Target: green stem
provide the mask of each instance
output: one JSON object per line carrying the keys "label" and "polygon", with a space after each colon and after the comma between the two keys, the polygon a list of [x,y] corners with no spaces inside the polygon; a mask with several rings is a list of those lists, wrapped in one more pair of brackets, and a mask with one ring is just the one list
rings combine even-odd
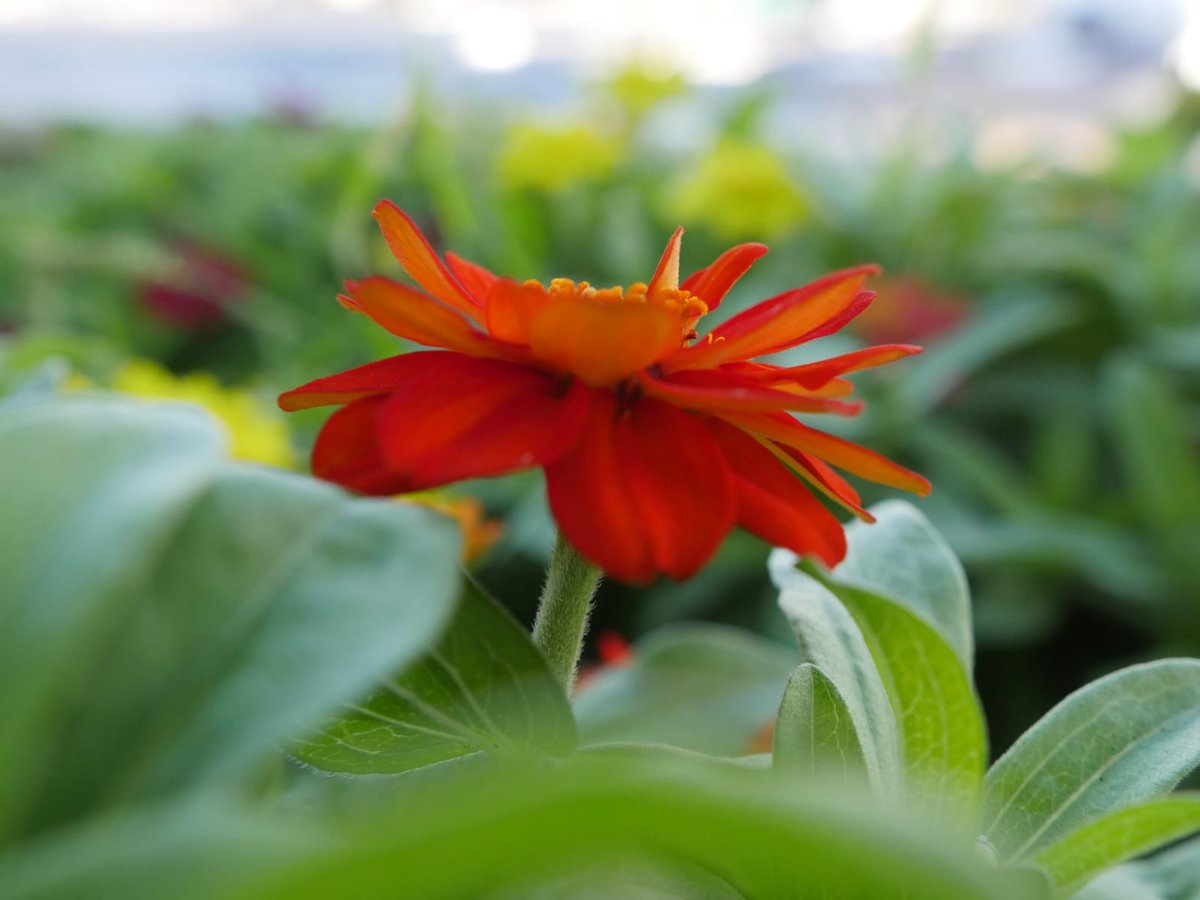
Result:
{"label": "green stem", "polygon": [[546,578],[533,627],[533,640],[545,654],[556,676],[569,693],[574,681],[592,602],[603,573],[579,554],[560,533],[547,568]]}

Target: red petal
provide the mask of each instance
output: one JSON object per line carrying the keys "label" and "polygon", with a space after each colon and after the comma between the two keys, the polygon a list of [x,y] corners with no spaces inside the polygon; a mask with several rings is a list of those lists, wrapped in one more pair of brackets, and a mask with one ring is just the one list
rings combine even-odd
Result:
{"label": "red petal", "polygon": [[710,339],[679,351],[665,361],[664,370],[710,368],[724,363],[744,360],[779,351],[837,330],[866,307],[874,295],[859,290],[866,277],[879,271],[875,266],[864,266],[831,274],[813,283],[766,300],[735,316],[712,332]]}
{"label": "red petal", "polygon": [[669,240],[648,286],[647,294],[652,296],[659,289],[673,290],[679,288],[680,252],[683,228],[679,226]]}
{"label": "red petal", "polygon": [[439,368],[431,377],[413,379],[389,394],[379,417],[377,436],[383,457],[390,469],[405,478],[411,491],[469,478],[490,476],[545,463],[555,458],[577,433],[587,397],[585,390],[569,390],[561,380],[531,368],[447,353],[452,362]]}
{"label": "red petal", "polygon": [[659,379],[646,372],[638,373],[639,381],[646,394],[684,409],[714,411],[744,411],[784,410],[847,415],[856,415],[862,410],[862,404],[773,389],[751,379],[718,370],[686,370]]}
{"label": "red petal", "polygon": [[874,482],[910,491],[923,496],[929,493],[931,486],[925,478],[860,445],[821,431],[808,427],[785,413],[723,413],[722,418],[737,426],[783,445],[820,458],[842,469]]}
{"label": "red petal", "polygon": [[347,308],[364,313],[393,334],[426,346],[443,347],[474,356],[520,361],[525,355],[515,348],[508,347],[475,330],[461,315],[443,306],[416,290],[382,277],[372,277],[360,281],[346,283],[349,294],[338,297]]}
{"label": "red petal", "polygon": [[585,556],[621,581],[646,583],[662,572],[678,580],[689,577],[709,559],[734,524],[736,508],[732,479],[715,440],[700,418],[646,397],[621,411],[613,391],[596,391],[584,425],[570,451],[545,468],[550,506],[566,538]]}
{"label": "red petal", "polygon": [[483,306],[490,290],[499,277],[486,268],[482,266],[464,259],[451,252],[446,252],[445,257],[449,268],[462,286],[468,291],[479,306]]}
{"label": "red petal", "polygon": [[772,382],[791,381],[807,388],[818,389],[838,376],[852,372],[883,365],[908,356],[921,353],[923,348],[914,345],[890,344],[865,348],[835,357],[799,366],[778,369],[770,378]]}
{"label": "red petal", "polygon": [[278,400],[280,408],[286,411],[293,411],[328,405],[349,403],[360,398],[387,392],[400,386],[412,378],[421,377],[432,367],[442,365],[452,354],[446,351],[434,350],[407,353],[370,363],[330,376],[317,379],[281,395]]}
{"label": "red petal", "polygon": [[739,429],[714,418],[707,423],[721,447],[733,476],[738,502],[738,520],[740,525],[773,545],[786,547],[798,553],[815,555],[831,568],[844,557],[846,550],[845,534],[840,523],[799,478],[758,441]]}
{"label": "red petal", "polygon": [[373,214],[392,252],[412,279],[431,295],[449,306],[474,317],[478,315],[479,305],[447,269],[415,223],[391,201],[383,200],[376,205]]}
{"label": "red petal", "polygon": [[379,411],[385,398],[381,396],[373,396],[358,400],[337,411],[328,419],[318,435],[312,454],[312,469],[314,475],[352,490],[374,495],[389,495],[399,493],[407,489],[406,482],[386,468],[380,455],[375,433]]}
{"label": "red petal", "polygon": [[757,260],[768,252],[768,247],[759,243],[746,243],[732,248],[724,252],[710,265],[693,273],[679,287],[700,298],[707,306],[710,312],[718,307],[729,290]]}

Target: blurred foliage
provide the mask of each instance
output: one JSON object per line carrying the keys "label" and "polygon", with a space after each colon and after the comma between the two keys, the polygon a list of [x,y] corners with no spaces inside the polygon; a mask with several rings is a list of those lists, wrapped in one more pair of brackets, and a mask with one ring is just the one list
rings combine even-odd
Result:
{"label": "blurred foliage", "polygon": [[[709,102],[664,75],[630,72],[596,89],[586,127],[536,125],[512,110],[419,90],[405,115],[374,130],[279,117],[224,124],[200,121],[159,133],[64,124],[0,135],[0,390],[29,392],[70,372],[108,386],[131,360],[150,359],[184,379],[203,371],[228,388],[270,393],[396,351],[391,338],[333,303],[342,279],[372,272],[400,274],[369,219],[372,203],[386,195],[414,214],[437,244],[518,278],[577,277],[602,285],[646,279],[668,234],[685,218],[685,270],[706,264],[733,239],[769,238],[773,250],[734,291],[720,316],[834,268],[872,260],[886,267],[876,314],[844,341],[907,340],[926,344],[926,354],[894,370],[861,376],[868,414],[832,426],[916,467],[936,484],[924,508],[964,560],[975,589],[980,683],[999,747],[1091,671],[1161,651],[1200,651],[1200,265],[1196,98],[1182,97],[1174,117],[1149,131],[1118,135],[1118,153],[1109,170],[1087,177],[1032,165],[984,172],[951,140],[934,156],[916,134],[854,163],[776,144],[764,137],[769,90]],[[597,624],[630,635],[681,617],[724,621],[779,636],[781,629],[761,567],[767,548],[739,535],[698,579],[636,595],[608,585]],[[505,525],[505,536],[483,561],[479,576],[527,616],[552,535],[536,477],[523,476],[469,486]],[[311,442],[321,412],[290,419],[298,452]],[[687,142],[663,140],[684,122]]]}

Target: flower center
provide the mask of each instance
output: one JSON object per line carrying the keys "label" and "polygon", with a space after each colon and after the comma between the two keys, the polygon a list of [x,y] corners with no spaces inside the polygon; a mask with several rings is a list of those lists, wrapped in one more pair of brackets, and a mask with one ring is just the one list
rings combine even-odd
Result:
{"label": "flower center", "polygon": [[[621,304],[639,304],[656,306],[679,315],[683,341],[696,338],[694,327],[699,318],[708,312],[707,304],[698,297],[681,288],[660,288],[651,293],[646,283],[636,282],[626,287],[595,288],[587,281],[576,282],[566,278],[554,278],[546,290],[551,302],[583,302],[603,306]],[[542,287],[540,282],[530,280],[527,285]]]}

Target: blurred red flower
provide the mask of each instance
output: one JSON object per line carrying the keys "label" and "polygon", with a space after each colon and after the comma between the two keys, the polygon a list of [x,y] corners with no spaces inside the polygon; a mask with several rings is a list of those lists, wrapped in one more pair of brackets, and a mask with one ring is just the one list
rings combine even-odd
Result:
{"label": "blurred red flower", "polygon": [[854,330],[868,341],[891,342],[925,341],[949,331],[958,325],[967,317],[969,309],[965,299],[959,296],[938,291],[922,279],[914,276],[889,277],[878,286],[888,299],[887,304],[876,304],[855,322]]}
{"label": "blurred red flower", "polygon": [[649,283],[597,290],[586,283],[557,279],[549,285],[505,279],[449,253],[443,263],[411,220],[389,201],[376,206],[375,216],[394,254],[424,292],[378,276],[349,284],[341,302],[400,337],[441,350],[406,353],[308,383],[280,396],[285,411],[341,403],[319,434],[312,459],[315,474],[363,493],[388,495],[540,465],[545,471],[550,507],[566,539],[583,555],[620,580],[645,583],[662,572],[677,580],[690,576],[709,559],[735,523],[771,542],[834,564],[846,553],[842,526],[812,490],[869,520],[856,491],[831,465],[873,481],[925,494],[930,487],[924,478],[859,445],[802,424],[790,412],[855,414],[861,406],[844,399],[853,387],[842,375],[919,352],[909,345],[875,346],[819,362],[784,368],[752,360],[837,331],[867,306],[875,294],[861,289],[873,266],[842,271],[761,302],[700,337],[695,325],[766,250],[762,244],[739,244],[681,282],[678,275],[682,228],[673,235]]}
{"label": "blurred red flower", "polygon": [[175,248],[176,260],[171,270],[163,278],[143,280],[138,286],[138,295],[143,308],[162,322],[186,330],[204,329],[218,324],[224,320],[228,306],[245,296],[248,282],[245,272],[236,261],[221,253],[191,242],[180,242]]}

